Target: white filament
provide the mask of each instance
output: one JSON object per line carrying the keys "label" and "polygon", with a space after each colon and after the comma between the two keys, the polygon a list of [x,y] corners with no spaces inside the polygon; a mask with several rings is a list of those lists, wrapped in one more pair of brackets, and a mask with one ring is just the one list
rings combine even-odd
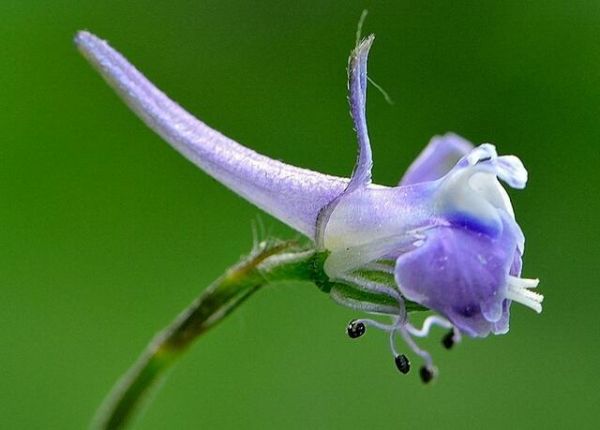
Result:
{"label": "white filament", "polygon": [[508,284],[506,294],[506,298],[522,304],[532,309],[538,313],[541,313],[542,309],[542,303],[544,296],[529,290],[536,287],[539,283],[539,279],[525,279],[512,276],[508,276]]}

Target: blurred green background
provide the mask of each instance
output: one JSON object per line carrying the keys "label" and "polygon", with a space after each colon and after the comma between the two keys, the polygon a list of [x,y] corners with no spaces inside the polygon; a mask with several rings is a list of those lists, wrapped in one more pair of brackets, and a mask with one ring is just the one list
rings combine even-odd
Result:
{"label": "blurred green background", "polygon": [[[502,153],[518,153],[530,171],[528,189],[510,194],[528,241],[524,275],[541,278],[545,311],[539,316],[521,306],[514,306],[509,335],[466,342],[450,353],[440,348],[438,331],[427,342],[442,372],[436,385],[423,387],[415,373],[404,378],[395,369],[384,334],[373,332],[356,342],[344,336],[345,325],[356,313],[337,306],[310,284],[282,285],[264,290],[202,340],[180,361],[136,428],[144,429],[239,428],[500,428],[597,428],[600,419],[597,358],[600,351],[598,214],[600,70],[600,1],[398,1],[131,1],[0,1],[0,52],[0,276],[2,299],[0,318],[0,428],[84,429],[103,396],[156,332],[251,246],[251,226],[259,211],[225,189],[175,153],[132,114],[75,50],[71,39],[77,29],[87,29],[110,41],[162,89],[207,123],[253,149],[289,163],[339,175],[349,175],[355,158],[355,140],[346,103],[346,63],[362,8],[370,9],[364,31],[377,33],[369,67],[370,76],[397,101],[392,107],[371,86],[368,112],[377,183],[393,184],[432,135],[452,130],[476,142],[494,142]],[[260,217],[273,235],[295,237],[291,230],[265,215]]]}

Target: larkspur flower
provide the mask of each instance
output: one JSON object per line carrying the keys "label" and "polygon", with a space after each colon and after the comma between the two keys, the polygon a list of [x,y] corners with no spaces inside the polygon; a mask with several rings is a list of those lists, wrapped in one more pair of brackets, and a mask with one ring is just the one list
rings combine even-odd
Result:
{"label": "larkspur flower", "polygon": [[[405,374],[410,368],[409,357],[396,351],[395,336],[400,335],[409,347],[425,361],[420,373],[426,383],[437,372],[429,354],[418,347],[413,337],[426,337],[433,325],[451,330],[442,340],[447,348],[459,340],[462,333],[475,337],[507,333],[511,302],[516,301],[541,313],[542,296],[531,291],[539,281],[520,277],[525,236],[516,222],[511,202],[499,179],[515,188],[525,188],[528,173],[519,159],[513,156],[498,156],[493,145],[485,144],[475,147],[457,135],[449,134],[433,139],[410,167],[398,186],[389,187],[371,184],[372,157],[366,122],[367,59],[373,40],[373,35],[359,42],[350,57],[348,71],[349,101],[359,145],[357,162],[350,179],[331,176],[288,165],[259,154],[242,146],[199,121],[172,101],[104,41],[87,32],[80,32],[75,39],[79,49],[142,120],[193,163],[238,194],[314,241],[315,247],[329,253],[323,267],[332,285],[329,293],[339,303],[362,311],[392,316],[390,325],[371,319],[353,320],[347,328],[350,337],[360,337],[369,325],[388,331],[397,368]],[[438,313],[427,318],[420,329],[410,323],[405,305],[408,300]]]}

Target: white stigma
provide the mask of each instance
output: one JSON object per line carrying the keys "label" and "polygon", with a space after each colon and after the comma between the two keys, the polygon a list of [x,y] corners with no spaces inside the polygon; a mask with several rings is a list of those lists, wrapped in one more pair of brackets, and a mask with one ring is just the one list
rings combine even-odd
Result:
{"label": "white stigma", "polygon": [[536,288],[539,283],[539,279],[532,279],[520,278],[512,276],[508,276],[508,284],[506,294],[506,298],[522,304],[532,309],[538,313],[541,313],[542,309],[542,303],[544,296],[529,290],[535,288]]}

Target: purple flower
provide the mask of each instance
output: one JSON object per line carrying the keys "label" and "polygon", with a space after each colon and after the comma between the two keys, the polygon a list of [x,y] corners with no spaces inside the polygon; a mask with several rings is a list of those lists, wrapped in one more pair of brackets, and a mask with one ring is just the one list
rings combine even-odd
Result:
{"label": "purple flower", "polygon": [[[398,367],[405,374],[411,365],[405,355],[397,353],[394,338],[399,334],[413,351],[425,360],[420,374],[427,383],[436,372],[430,355],[417,346],[412,337],[426,336],[434,324],[452,330],[443,340],[446,347],[459,340],[461,332],[474,337],[508,332],[510,302],[515,301],[541,312],[542,296],[531,291],[539,281],[520,277],[525,238],[516,222],[509,198],[499,180],[515,188],[525,188],[527,172],[519,159],[513,156],[498,156],[493,145],[485,144],[476,147],[458,136],[450,134],[434,138],[410,167],[398,186],[390,187],[371,184],[372,158],[366,122],[367,57],[373,41],[373,35],[360,42],[350,56],[348,74],[350,108],[359,144],[357,163],[349,180],[291,166],[264,156],[242,146],[199,121],[172,101],[105,42],[86,32],[80,32],[75,39],[80,50],[135,112],[154,130],[192,162],[235,192],[313,240],[317,248],[329,252],[324,269],[336,286],[331,291],[332,298],[346,306],[392,317],[390,325],[367,319],[353,321],[347,329],[352,338],[360,336],[368,324],[390,332],[391,347]],[[406,298],[439,313],[427,318],[420,329],[408,322],[405,305]]]}

